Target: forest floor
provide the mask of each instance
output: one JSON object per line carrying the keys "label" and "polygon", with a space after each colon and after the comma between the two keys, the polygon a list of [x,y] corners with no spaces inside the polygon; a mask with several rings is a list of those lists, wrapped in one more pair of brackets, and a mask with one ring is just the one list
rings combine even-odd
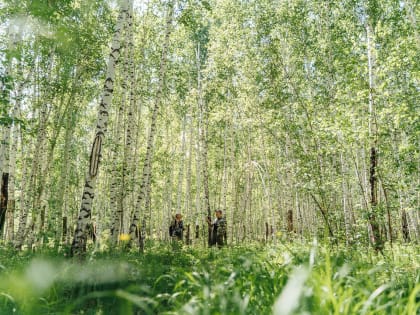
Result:
{"label": "forest floor", "polygon": [[241,246],[230,246],[223,249],[181,246],[165,243],[149,243],[144,254],[115,250],[111,252],[99,252],[91,251],[82,263],[65,257],[65,250],[40,249],[35,253],[27,251],[18,252],[0,245],[0,314],[185,314],[404,314],[409,315],[420,314],[420,253],[418,244],[396,245],[385,250],[385,256],[374,253],[372,249],[364,248],[333,247],[314,243],[291,242],[274,245],[249,244]]}

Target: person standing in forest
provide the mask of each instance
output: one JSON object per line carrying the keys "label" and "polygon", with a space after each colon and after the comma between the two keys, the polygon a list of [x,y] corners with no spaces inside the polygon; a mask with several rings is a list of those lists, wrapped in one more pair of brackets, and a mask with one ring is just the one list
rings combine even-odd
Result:
{"label": "person standing in forest", "polygon": [[184,231],[182,216],[181,214],[177,213],[173,219],[170,225],[169,230],[169,234],[170,236],[173,240],[182,241],[183,237],[183,229]]}
{"label": "person standing in forest", "polygon": [[211,227],[211,237],[210,246],[215,246],[216,244],[219,248],[225,245],[226,245],[227,233],[227,228],[226,219],[224,218],[222,210],[215,210],[215,213],[216,217],[214,221],[212,223],[210,217],[207,218],[207,223],[212,226]]}

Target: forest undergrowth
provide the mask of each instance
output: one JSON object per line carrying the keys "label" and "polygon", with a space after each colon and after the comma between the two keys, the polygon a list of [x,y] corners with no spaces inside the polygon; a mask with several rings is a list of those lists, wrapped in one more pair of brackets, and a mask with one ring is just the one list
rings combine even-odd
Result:
{"label": "forest undergrowth", "polygon": [[419,247],[413,250],[413,245],[396,245],[385,249],[384,254],[375,254],[372,249],[366,249],[310,243],[295,242],[272,245],[250,244],[221,248],[190,247],[174,244],[149,242],[143,254],[118,250],[107,252],[91,250],[82,263],[65,257],[67,249],[40,249],[35,253],[27,251],[18,252],[0,245],[0,314],[166,314],[396,314],[419,315],[420,303]]}

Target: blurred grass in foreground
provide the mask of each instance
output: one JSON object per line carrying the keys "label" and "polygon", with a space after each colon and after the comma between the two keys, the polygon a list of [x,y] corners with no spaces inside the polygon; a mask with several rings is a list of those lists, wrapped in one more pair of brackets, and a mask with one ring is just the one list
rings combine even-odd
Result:
{"label": "blurred grass in foreground", "polygon": [[322,245],[296,243],[285,245],[263,247],[257,244],[220,249],[188,248],[173,248],[167,244],[151,243],[145,254],[118,252],[94,252],[82,263],[63,258],[63,253],[51,250],[43,250],[35,254],[28,252],[17,252],[0,246],[0,314],[154,314],[273,314],[277,315],[294,314],[419,314],[420,298],[419,247],[402,245],[394,246],[393,253],[388,249],[385,257],[372,253],[368,250],[337,248],[332,250]]}

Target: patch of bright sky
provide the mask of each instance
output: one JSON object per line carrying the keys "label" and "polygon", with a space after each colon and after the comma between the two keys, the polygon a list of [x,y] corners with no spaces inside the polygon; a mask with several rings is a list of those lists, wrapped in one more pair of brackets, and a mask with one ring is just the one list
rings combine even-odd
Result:
{"label": "patch of bright sky", "polygon": [[[148,4],[148,2],[151,0],[134,0],[133,4],[134,8],[134,10],[140,13],[142,13],[146,11]],[[114,10],[117,10],[119,7],[122,0],[110,0],[109,3],[110,7]]]}
{"label": "patch of bright sky", "polygon": [[37,35],[42,35],[42,36],[51,38],[54,34],[53,30],[48,25],[33,17],[29,16],[21,15],[16,16],[8,20],[0,26],[1,31],[0,36],[9,36],[10,41],[15,41],[27,40]]}
{"label": "patch of bright sky", "polygon": [[[46,24],[33,17],[21,15],[13,17],[0,25],[0,36],[5,36],[7,33],[21,40],[26,40],[33,36],[37,35],[41,35],[47,37],[52,37],[54,34],[50,27]],[[139,13],[145,13],[150,0],[134,0],[134,10]],[[111,8],[116,10],[119,8],[119,4],[122,0],[109,0],[109,4]],[[0,0],[0,9],[6,6]]]}

